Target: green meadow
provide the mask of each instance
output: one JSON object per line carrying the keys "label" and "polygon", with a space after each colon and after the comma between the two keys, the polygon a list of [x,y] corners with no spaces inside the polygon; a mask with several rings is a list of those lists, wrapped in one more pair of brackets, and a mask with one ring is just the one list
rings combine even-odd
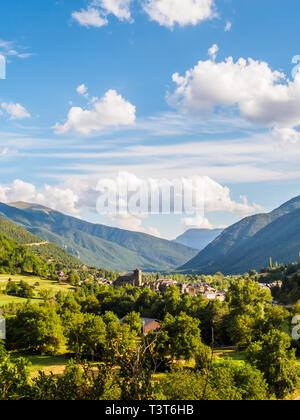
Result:
{"label": "green meadow", "polygon": [[74,289],[71,285],[63,283],[59,283],[55,281],[34,276],[14,275],[0,275],[0,307],[10,303],[19,303],[26,302],[28,299],[18,297],[5,295],[4,292],[7,284],[9,280],[16,282],[20,282],[21,280],[34,287],[34,292],[36,296],[34,299],[31,299],[31,302],[40,301],[39,295],[39,291],[44,290],[51,290],[54,294],[60,291],[67,292]]}

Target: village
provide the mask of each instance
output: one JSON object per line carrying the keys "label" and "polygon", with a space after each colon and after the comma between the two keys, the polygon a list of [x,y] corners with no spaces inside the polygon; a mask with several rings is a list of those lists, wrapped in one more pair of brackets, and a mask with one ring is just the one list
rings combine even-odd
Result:
{"label": "village", "polygon": [[[131,285],[135,287],[146,288],[147,286],[151,290],[156,292],[163,293],[171,286],[175,286],[179,288],[181,294],[187,294],[193,296],[201,295],[205,298],[209,300],[218,300],[223,303],[226,299],[226,290],[218,291],[214,288],[207,284],[199,283],[190,284],[188,283],[180,283],[172,279],[164,278],[158,279],[153,282],[143,282],[143,274],[141,270],[137,269],[133,273],[129,273],[121,276],[112,284],[115,286],[122,286]],[[108,282],[104,279],[98,279],[99,283],[108,284]]]}

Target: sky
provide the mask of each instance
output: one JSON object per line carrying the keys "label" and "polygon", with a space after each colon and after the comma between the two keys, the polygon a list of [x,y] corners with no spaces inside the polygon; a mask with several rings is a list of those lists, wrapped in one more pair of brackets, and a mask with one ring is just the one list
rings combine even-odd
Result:
{"label": "sky", "polygon": [[[299,1],[295,0],[74,0],[11,0],[2,2],[0,16],[0,55],[6,59],[6,78],[0,78],[0,202],[26,201],[39,203],[87,220],[173,239],[187,229],[225,227],[251,214],[271,210],[300,193],[300,131],[300,50]],[[200,179],[204,206],[177,214],[149,214],[145,211],[130,212],[122,194],[129,184],[130,196],[144,185],[173,185],[178,180],[182,182]],[[122,201],[119,213],[99,211],[99,197],[104,195],[105,186],[113,198],[116,189],[121,190]]]}

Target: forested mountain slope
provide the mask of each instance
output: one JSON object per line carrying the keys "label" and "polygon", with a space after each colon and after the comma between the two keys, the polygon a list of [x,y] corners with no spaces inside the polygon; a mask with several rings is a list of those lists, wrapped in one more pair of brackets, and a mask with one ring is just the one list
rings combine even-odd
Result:
{"label": "forested mountain slope", "polygon": [[221,270],[224,274],[236,274],[243,273],[251,269],[259,269],[268,264],[268,260],[270,256],[280,263],[286,263],[294,261],[300,250],[300,230],[298,227],[300,220],[300,196],[289,201],[270,213],[251,216],[246,218],[224,230],[218,237],[194,258],[186,264],[180,267],[178,271],[191,272],[197,272],[205,274],[212,274]]}
{"label": "forested mountain slope", "polygon": [[172,270],[189,260],[197,254],[197,250],[183,245],[142,233],[119,229],[103,225],[90,223],[35,204],[21,203],[13,203],[9,205],[0,204],[0,216],[22,225],[25,229],[31,231],[47,241],[54,241],[85,264],[116,270],[131,270],[138,267],[146,271],[159,271]]}

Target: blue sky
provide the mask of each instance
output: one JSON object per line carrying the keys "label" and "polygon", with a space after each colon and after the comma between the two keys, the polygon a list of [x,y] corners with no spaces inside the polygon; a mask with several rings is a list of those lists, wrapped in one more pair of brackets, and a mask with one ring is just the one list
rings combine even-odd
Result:
{"label": "blue sky", "polygon": [[[270,209],[299,194],[300,76],[291,73],[298,61],[292,58],[300,54],[299,35],[299,0],[263,0],[198,0],[194,3],[190,0],[76,0],[69,1],[41,0],[11,0],[2,4],[0,18],[0,52],[7,59],[7,78],[0,81],[0,157],[1,163],[0,201],[33,200],[85,219],[173,238],[189,227],[225,226],[251,213]],[[145,215],[101,216],[95,210],[98,193],[95,189],[100,179],[117,177],[120,171],[126,179],[173,178],[197,176],[204,177],[207,190],[207,203],[205,215],[172,215],[150,216]]]}

